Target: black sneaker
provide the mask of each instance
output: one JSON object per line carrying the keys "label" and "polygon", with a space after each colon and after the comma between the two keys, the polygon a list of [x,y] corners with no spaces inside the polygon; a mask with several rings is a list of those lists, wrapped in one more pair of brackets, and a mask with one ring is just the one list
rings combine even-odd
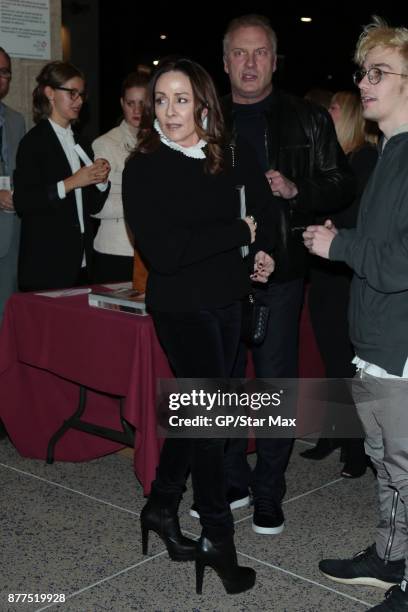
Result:
{"label": "black sneaker", "polygon": [[398,585],[393,587],[387,591],[385,595],[385,600],[381,604],[377,605],[370,609],[371,612],[401,612],[408,611],[408,596],[407,581],[403,580],[400,586]]}
{"label": "black sneaker", "polygon": [[377,555],[375,544],[356,554],[352,559],[340,560],[327,559],[323,560],[319,563],[319,569],[326,577],[339,583],[372,586],[387,589],[401,582],[404,576],[405,564],[405,559],[385,562]]}
{"label": "black sneaker", "polygon": [[[229,502],[231,510],[232,511],[239,508],[246,507],[250,506],[250,496],[248,490],[241,492],[235,489],[228,492],[227,495],[227,499]],[[198,507],[195,502],[191,507],[189,512],[190,516],[199,519],[200,517]]]}
{"label": "black sneaker", "polygon": [[281,505],[270,499],[259,498],[254,500],[254,511],[252,527],[255,533],[267,535],[276,535],[281,533],[284,529],[284,516],[282,510]]}

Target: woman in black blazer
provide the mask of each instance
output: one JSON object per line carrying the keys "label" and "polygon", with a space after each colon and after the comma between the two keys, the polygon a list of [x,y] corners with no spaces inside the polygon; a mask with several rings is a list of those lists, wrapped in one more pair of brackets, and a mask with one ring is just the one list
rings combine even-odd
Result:
{"label": "woman in black blazer", "polygon": [[[88,282],[90,274],[89,266],[92,256],[92,227],[90,215],[100,211],[108,194],[107,178],[110,168],[107,160],[100,159],[88,166],[82,165],[74,148],[77,141],[71,130],[71,124],[77,120],[85,97],[85,82],[83,74],[71,64],[57,61],[47,64],[36,78],[38,84],[33,93],[34,120],[38,123],[22,140],[18,149],[14,182],[14,198],[15,208],[22,221],[19,260],[19,288],[23,291],[64,288]],[[81,146],[92,160],[92,149],[81,142]]]}

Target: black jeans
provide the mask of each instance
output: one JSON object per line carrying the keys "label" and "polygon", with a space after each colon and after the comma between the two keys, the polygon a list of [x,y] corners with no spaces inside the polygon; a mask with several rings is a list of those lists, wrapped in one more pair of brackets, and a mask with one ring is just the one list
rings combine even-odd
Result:
{"label": "black jeans", "polygon": [[[263,343],[257,347],[252,348],[256,378],[297,378],[298,372],[299,324],[304,292],[304,283],[302,278],[282,283],[270,283],[267,287],[258,289],[257,294],[262,302],[269,306],[270,312],[267,334]],[[293,439],[279,438],[260,438],[256,439],[257,463],[252,474],[246,459],[247,440],[230,438],[227,446],[225,462],[227,490],[236,489],[245,493],[251,485],[254,497],[274,499],[279,505],[284,495],[286,488],[285,473],[293,443]],[[245,376],[247,347],[241,343],[233,375],[240,378]]]}
{"label": "black jeans", "polygon": [[[237,302],[223,308],[183,313],[171,313],[153,312],[152,314],[158,337],[167,355],[176,376],[180,378],[226,378],[230,376],[237,352],[241,323],[241,304]],[[167,438],[164,444],[152,490],[166,502],[170,503],[181,496],[189,469],[191,469],[195,502],[199,505],[203,534],[213,540],[223,539],[234,533],[232,516],[226,497],[226,490],[224,480],[224,457],[225,439],[177,439]]]}
{"label": "black jeans", "polygon": [[[352,274],[347,268],[343,272],[339,271],[334,267],[332,272],[327,270],[312,269],[311,282],[308,298],[308,302],[311,321],[320,354],[323,361],[327,378],[354,378],[356,369],[352,362],[354,354],[349,335],[348,310],[351,278]],[[351,462],[364,462],[364,432],[351,396],[346,389],[348,384],[344,383],[344,394],[350,398],[347,404],[349,428],[357,435],[360,431],[360,437],[348,438],[341,439],[341,445],[345,455],[345,460]],[[325,432],[331,432],[333,428],[338,428],[338,411],[334,417],[328,411],[321,436],[324,437]]]}

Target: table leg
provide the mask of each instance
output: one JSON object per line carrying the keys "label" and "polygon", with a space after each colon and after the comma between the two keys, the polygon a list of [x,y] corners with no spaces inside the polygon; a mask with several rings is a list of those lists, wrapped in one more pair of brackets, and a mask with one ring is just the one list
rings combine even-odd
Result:
{"label": "table leg", "polygon": [[122,431],[100,426],[96,424],[80,420],[86,408],[87,393],[87,389],[84,385],[79,385],[79,404],[76,410],[51,437],[47,449],[47,455],[46,462],[51,465],[54,461],[54,452],[56,444],[65,433],[70,429],[74,429],[111,439],[129,446],[134,446],[135,433],[131,425],[125,419],[123,415],[124,405],[124,398],[119,396],[120,418],[122,427]]}

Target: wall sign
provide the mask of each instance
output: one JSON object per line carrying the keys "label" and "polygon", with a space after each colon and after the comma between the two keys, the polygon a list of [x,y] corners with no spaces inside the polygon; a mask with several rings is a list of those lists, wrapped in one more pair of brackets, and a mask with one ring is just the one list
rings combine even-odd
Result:
{"label": "wall sign", "polygon": [[50,41],[50,9],[49,0],[0,0],[0,44],[12,57],[34,59],[48,60],[51,58]]}

